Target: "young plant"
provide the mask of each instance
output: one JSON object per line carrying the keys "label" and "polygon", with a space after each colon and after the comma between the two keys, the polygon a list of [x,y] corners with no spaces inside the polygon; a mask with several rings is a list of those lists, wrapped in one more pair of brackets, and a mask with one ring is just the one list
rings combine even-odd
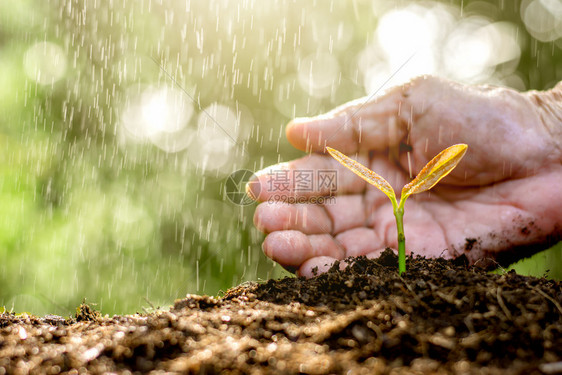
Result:
{"label": "young plant", "polygon": [[347,168],[369,183],[376,187],[388,196],[392,204],[397,226],[398,240],[398,249],[399,273],[401,274],[406,271],[405,260],[405,239],[403,223],[404,207],[405,201],[410,195],[420,193],[429,190],[454,169],[464,155],[468,146],[465,144],[458,144],[449,147],[442,151],[429,162],[424,167],[412,181],[403,187],[399,203],[397,203],[395,192],[389,183],[383,178],[366,167],[338,151],[329,147],[326,148],[330,155]]}

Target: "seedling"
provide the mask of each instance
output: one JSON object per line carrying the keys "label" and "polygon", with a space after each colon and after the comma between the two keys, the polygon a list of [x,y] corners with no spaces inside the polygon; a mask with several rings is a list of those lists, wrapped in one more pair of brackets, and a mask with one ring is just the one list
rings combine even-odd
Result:
{"label": "seedling", "polygon": [[397,226],[398,240],[398,249],[399,273],[401,274],[406,271],[405,260],[405,239],[403,223],[404,207],[405,201],[410,195],[420,193],[430,189],[453,170],[465,154],[468,146],[465,144],[458,144],[449,147],[442,151],[429,162],[424,167],[412,181],[403,187],[399,204],[397,201],[395,193],[392,187],[385,179],[361,164],[338,151],[329,147],[326,148],[330,155],[347,168],[369,183],[373,185],[386,194],[391,201]]}

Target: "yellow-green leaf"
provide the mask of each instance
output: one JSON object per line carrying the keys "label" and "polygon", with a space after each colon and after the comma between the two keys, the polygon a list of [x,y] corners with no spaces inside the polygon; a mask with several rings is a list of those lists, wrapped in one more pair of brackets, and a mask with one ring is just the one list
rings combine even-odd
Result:
{"label": "yellow-green leaf", "polygon": [[347,168],[362,178],[369,183],[373,185],[379,189],[395,202],[396,199],[394,191],[390,184],[383,178],[377,174],[361,164],[342,153],[330,147],[325,147],[330,154],[330,155]]}
{"label": "yellow-green leaf", "polygon": [[457,144],[444,149],[428,163],[424,167],[415,178],[403,188],[401,200],[403,200],[409,195],[423,192],[430,189],[453,170],[465,154],[468,146],[465,144]]}

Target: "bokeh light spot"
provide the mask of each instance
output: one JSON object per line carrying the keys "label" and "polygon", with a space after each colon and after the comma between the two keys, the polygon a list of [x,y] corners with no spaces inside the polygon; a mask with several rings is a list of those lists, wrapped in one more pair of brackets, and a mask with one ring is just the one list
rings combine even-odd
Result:
{"label": "bokeh light spot", "polygon": [[521,5],[521,11],[522,19],[528,32],[535,38],[543,42],[550,42],[562,37],[562,3],[558,0],[535,0],[531,1],[523,1]]}
{"label": "bokeh light spot", "polygon": [[178,89],[167,87],[162,88],[148,87],[139,95],[131,94],[128,103],[122,113],[121,122],[128,140],[142,142],[150,141],[157,146],[167,152],[176,152],[186,148],[192,138],[186,128],[194,112],[193,104],[187,95]]}
{"label": "bokeh light spot", "polygon": [[67,69],[66,54],[60,46],[51,42],[39,42],[30,47],[26,52],[24,56],[24,69],[27,76],[42,85],[53,84],[64,76]]}

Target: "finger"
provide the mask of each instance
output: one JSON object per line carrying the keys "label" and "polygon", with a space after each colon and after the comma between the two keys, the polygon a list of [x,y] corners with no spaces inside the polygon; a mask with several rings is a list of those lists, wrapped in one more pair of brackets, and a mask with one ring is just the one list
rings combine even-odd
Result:
{"label": "finger", "polygon": [[257,207],[254,216],[254,223],[257,228],[262,231],[268,233],[285,230],[296,230],[308,234],[317,234],[326,233],[328,234],[332,232],[332,223],[330,218],[324,208],[318,205],[306,204],[291,204],[280,202],[264,202]]}
{"label": "finger", "polygon": [[[406,236],[406,254],[417,255],[421,255],[430,258],[438,258],[440,257],[448,259],[452,258],[451,254],[448,250],[449,246],[448,243],[447,234],[440,223],[425,215],[422,217],[413,217],[411,216],[404,224],[404,232]],[[396,232],[396,228],[388,234],[388,241],[390,247],[398,248],[398,241]]]}
{"label": "finger", "polygon": [[312,258],[304,262],[301,266],[298,271],[298,276],[303,276],[307,278],[311,278],[319,275],[328,271],[337,260],[336,258],[325,256],[321,256]]}
{"label": "finger", "polygon": [[408,121],[410,117],[410,112],[408,106],[403,104],[407,99],[404,95],[404,87],[396,87],[379,98],[362,98],[343,105],[330,112],[320,116],[311,118],[298,118],[289,123],[286,130],[287,138],[294,147],[304,151],[324,152],[326,144],[344,153],[353,153],[363,150],[383,150],[390,146],[397,145],[406,134]]}
{"label": "finger", "polygon": [[339,242],[335,240],[333,236],[326,234],[320,235],[309,235],[308,237],[312,247],[314,256],[329,256],[339,260],[343,259],[345,256],[345,251]]}
{"label": "finger", "polygon": [[[364,182],[331,157],[326,155],[313,154],[290,162],[274,165],[256,173],[256,180],[250,181],[246,188],[249,194],[258,201],[265,201],[271,199],[284,200],[290,203],[297,203],[294,198],[306,198],[331,195],[335,194],[356,193],[362,192],[365,186]],[[364,164],[368,161],[365,155],[357,156],[353,157]],[[286,198],[293,198],[290,202]]]}
{"label": "finger", "polygon": [[314,257],[323,256],[328,256],[336,259],[340,259],[344,256],[344,251],[331,235],[306,235],[299,231],[287,230],[285,231],[279,231],[271,233],[266,237],[262,246],[265,255],[284,266],[294,266],[299,267],[307,260]]}
{"label": "finger", "polygon": [[332,233],[337,234],[350,229],[364,226],[366,218],[363,195],[356,194],[352,195],[348,195],[335,197],[336,198],[324,204],[325,211],[331,219],[332,225]]}
{"label": "finger", "polygon": [[364,227],[362,228],[357,228],[346,231],[337,235],[336,240],[342,245],[345,250],[345,257],[364,255],[375,251],[385,246],[383,242],[373,229]]}
{"label": "finger", "polygon": [[[372,252],[366,254],[366,257],[370,259],[374,259],[379,258],[382,254],[387,248],[391,250],[397,255],[398,255],[398,251],[396,249],[387,247],[386,248],[382,248]],[[397,266],[397,263],[396,264]]]}

